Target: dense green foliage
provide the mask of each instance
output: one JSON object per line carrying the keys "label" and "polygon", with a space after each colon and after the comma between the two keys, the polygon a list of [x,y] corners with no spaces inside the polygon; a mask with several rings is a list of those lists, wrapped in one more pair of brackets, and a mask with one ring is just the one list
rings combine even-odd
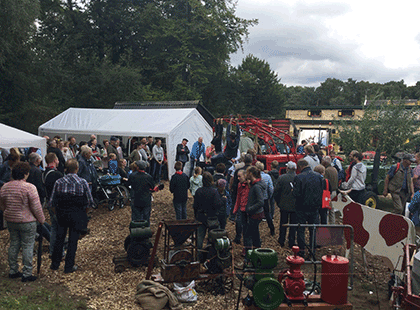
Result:
{"label": "dense green foliage", "polygon": [[420,83],[408,88],[403,81],[381,84],[349,79],[345,81],[329,78],[318,87],[284,86],[266,61],[248,54],[238,67],[231,66],[229,55],[239,50],[247,39],[249,28],[257,24],[257,20],[248,20],[235,16],[235,0],[14,0],[13,0],[0,0],[0,122],[36,133],[39,125],[70,107],[111,108],[116,101],[200,100],[216,116],[233,113],[251,114],[262,117],[284,117],[284,109],[291,106],[361,105],[365,99],[420,98]]}
{"label": "dense green foliage", "polygon": [[401,151],[413,151],[420,142],[417,132],[418,128],[418,121],[420,110],[418,106],[407,107],[402,101],[394,101],[390,104],[379,102],[374,102],[365,107],[363,116],[356,119],[350,124],[344,121],[338,122],[340,138],[337,142],[342,146],[346,154],[353,150],[357,150],[361,152],[374,150],[378,150],[392,156]]}

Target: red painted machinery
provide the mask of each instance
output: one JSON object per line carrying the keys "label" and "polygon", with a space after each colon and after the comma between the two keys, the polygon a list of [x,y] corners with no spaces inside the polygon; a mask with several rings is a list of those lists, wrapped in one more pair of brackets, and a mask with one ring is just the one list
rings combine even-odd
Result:
{"label": "red painted machinery", "polygon": [[305,287],[304,276],[301,271],[301,267],[305,261],[304,259],[296,254],[300,251],[298,246],[293,246],[292,249],[295,255],[288,256],[286,259],[287,263],[290,267],[290,269],[285,270],[278,275],[278,281],[281,283],[284,277],[286,278],[284,282],[284,289],[287,303],[290,307],[292,302],[298,301],[302,301],[307,306],[306,296],[304,295]]}
{"label": "red painted machinery", "polygon": [[404,309],[409,310],[420,309],[420,295],[418,291],[416,292],[414,288],[413,281],[414,271],[413,265],[414,257],[416,250],[416,246],[413,244],[406,244],[404,247],[404,256],[402,266],[400,270],[394,270],[392,277],[388,284],[389,288],[389,297],[392,301],[392,309]]}
{"label": "red painted machinery", "polygon": [[[275,127],[270,126],[261,120],[251,115],[239,115],[232,120],[232,125],[236,125],[236,122],[242,130],[251,134],[257,137],[265,143],[266,147],[266,154],[261,154],[257,156],[258,160],[264,163],[267,169],[269,168],[272,161],[277,160],[280,165],[280,173],[285,173],[285,164],[289,161],[297,162],[300,159],[305,155],[296,153],[296,147],[294,142],[290,135],[283,131]],[[284,146],[285,154],[281,154],[277,148],[281,144]],[[226,116],[221,119],[228,124],[231,118]]]}

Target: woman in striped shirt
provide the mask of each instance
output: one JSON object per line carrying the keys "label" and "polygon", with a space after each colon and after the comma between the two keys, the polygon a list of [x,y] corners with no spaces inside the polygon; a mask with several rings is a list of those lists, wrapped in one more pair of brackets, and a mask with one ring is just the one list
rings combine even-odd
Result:
{"label": "woman in striped shirt", "polygon": [[[16,163],[12,170],[12,180],[5,184],[0,191],[0,209],[4,211],[4,217],[7,222],[8,229],[10,234],[10,244],[8,256],[10,270],[9,277],[13,279],[22,277],[22,282],[34,281],[38,278],[32,275],[32,262],[36,231],[36,221],[43,225],[45,219],[36,187],[32,184],[25,182],[29,175],[30,167],[28,163]],[[17,262],[18,254],[22,247],[22,256],[23,268],[21,273]]]}

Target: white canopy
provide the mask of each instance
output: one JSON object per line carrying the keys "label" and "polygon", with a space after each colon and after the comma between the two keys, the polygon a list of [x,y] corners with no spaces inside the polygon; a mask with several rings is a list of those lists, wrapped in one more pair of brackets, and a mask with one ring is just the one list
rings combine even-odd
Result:
{"label": "white canopy", "polygon": [[[40,136],[49,135],[49,136],[60,135],[70,135],[87,137],[93,134],[100,136],[105,139],[111,136],[131,136],[142,137],[149,136],[165,138],[166,142],[169,177],[174,173],[174,167],[177,144],[181,143],[183,138],[189,139],[188,147],[191,150],[193,144],[199,137],[203,137],[204,144],[209,145],[212,138],[212,129],[198,111],[194,108],[176,109],[94,109],[70,108],[49,121],[41,125],[38,132]],[[186,165],[188,169],[190,165]]]}
{"label": "white canopy", "polygon": [[11,149],[9,148],[16,147],[20,148],[35,147],[41,149],[42,154],[43,158],[46,154],[46,139],[26,132],[6,125],[0,123],[0,148]]}

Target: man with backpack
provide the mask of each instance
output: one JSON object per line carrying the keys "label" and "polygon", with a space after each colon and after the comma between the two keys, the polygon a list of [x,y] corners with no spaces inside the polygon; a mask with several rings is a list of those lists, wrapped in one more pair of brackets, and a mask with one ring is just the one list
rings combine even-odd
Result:
{"label": "man with backpack", "polygon": [[48,153],[45,157],[45,159],[47,166],[45,170],[42,175],[42,180],[45,187],[46,192],[46,196],[47,208],[49,212],[51,221],[50,243],[49,251],[51,256],[52,254],[56,238],[58,225],[56,216],[52,210],[50,204],[49,204],[52,192],[56,181],[64,176],[61,172],[56,169],[59,164],[59,160],[55,153]]}
{"label": "man with backpack", "polygon": [[412,180],[412,172],[410,166],[411,163],[415,161],[411,155],[407,154],[403,156],[402,161],[392,166],[389,170],[385,179],[384,186],[384,190],[383,194],[385,197],[388,195],[388,191],[391,194],[394,206],[398,214],[404,214],[405,210],[406,203],[408,199],[413,197],[414,193],[414,188]]}

